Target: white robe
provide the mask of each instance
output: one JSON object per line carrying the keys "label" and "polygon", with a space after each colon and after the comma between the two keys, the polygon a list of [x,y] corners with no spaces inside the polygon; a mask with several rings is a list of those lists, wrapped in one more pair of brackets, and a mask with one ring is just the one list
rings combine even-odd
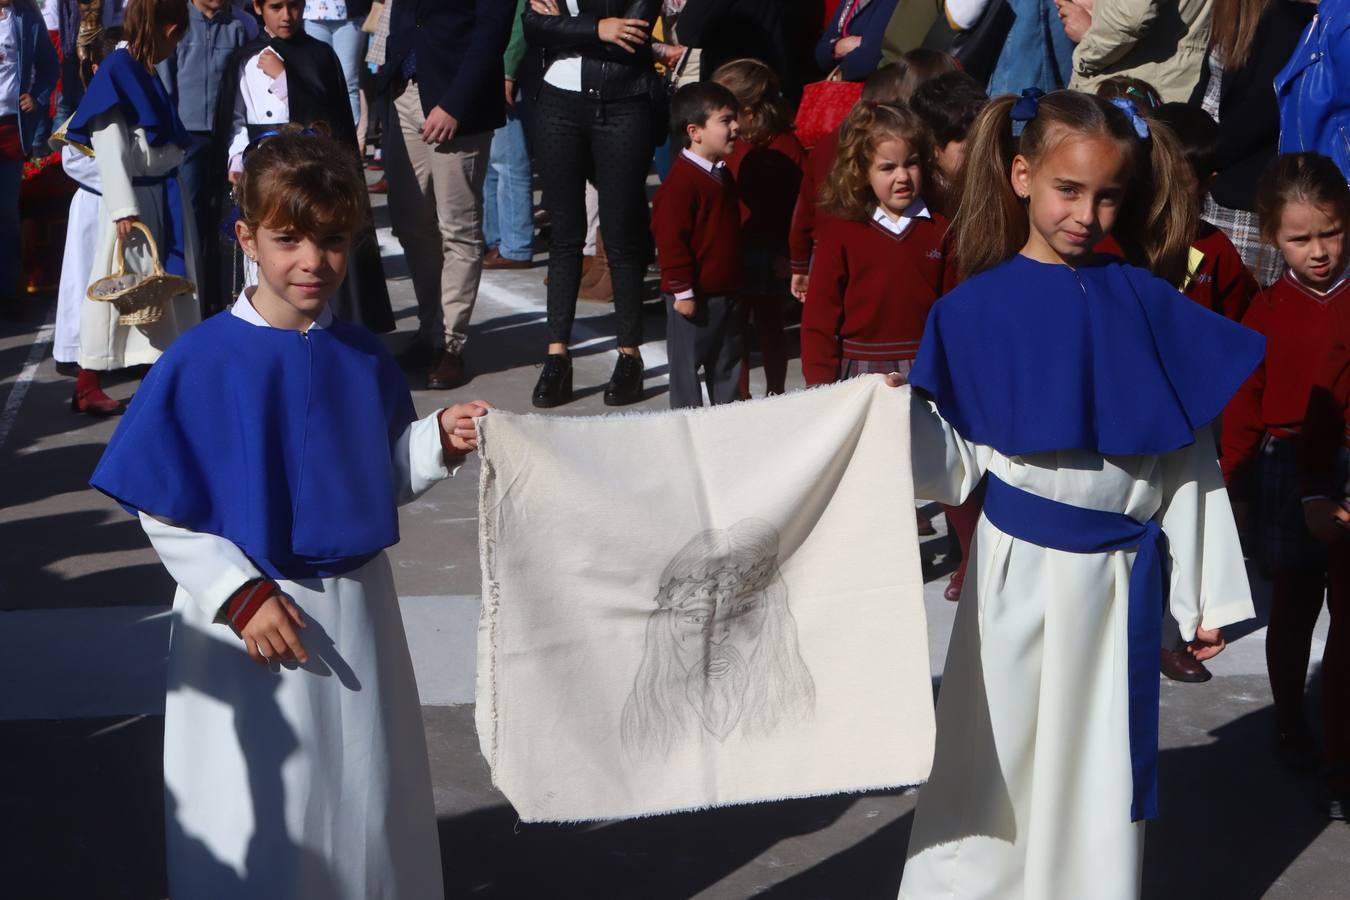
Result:
{"label": "white robe", "polygon": [[[218,536],[191,531],[142,514],[141,522],[161,560],[178,583],[169,651],[164,746],[169,896],[208,900],[274,897],[289,900],[420,900],[443,897],[439,843],[421,710],[389,561],[384,553],[342,577],[279,582],[309,624],[298,634],[311,659],[306,665],[261,666],[249,660],[241,640],[225,625],[213,623],[218,609],[239,586],[261,574],[237,546]],[[392,461],[403,504],[451,474],[444,464],[436,415],[415,422],[397,443]]]}
{"label": "white robe", "polygon": [[[1007,535],[981,517],[946,662],[938,706],[935,761],[930,780],[921,790],[899,896],[911,900],[1069,900],[1131,900],[1139,896],[1144,825],[1130,822],[1132,783],[1127,717],[1127,596],[1133,551],[1079,554],[1047,549]],[[916,395],[911,403],[915,495],[953,505],[960,503],[987,472],[1018,488],[1071,505],[1123,513],[1143,522],[1159,514],[1171,554],[1171,609],[1187,640],[1198,624],[1214,629],[1254,615],[1237,535],[1209,428],[1198,431],[1194,445],[1160,456],[1103,456],[1081,450],[1010,457],[964,439],[940,417],[931,403]]]}
{"label": "white robe", "polygon": [[54,360],[63,363],[79,363],[80,336],[83,307],[88,301],[86,294],[90,281],[89,275],[102,210],[101,187],[95,160],[69,145],[64,145],[61,150],[62,166],[65,173],[83,187],[74,193],[71,200],[59,287],[53,351]]}
{"label": "white robe", "polygon": [[[114,109],[100,118],[90,136],[103,192],[103,208],[89,270],[91,281],[111,273],[114,267],[113,252],[116,239],[115,219],[136,215],[148,226],[164,253],[165,227],[160,185],[134,186],[133,177],[165,175],[180,165],[184,151],[174,144],[151,147],[142,128],[129,130],[121,113]],[[160,321],[146,326],[125,326],[118,324],[118,312],[112,303],[91,301],[82,306],[80,336],[80,366],[93,370],[109,370],[154,363],[174,339],[201,320],[196,296],[186,293],[169,302]],[[196,264],[194,249],[196,242],[194,218],[180,179],[183,202],[183,247],[188,277],[195,280]],[[151,272],[149,251],[142,240],[131,239],[126,254],[128,271]]]}

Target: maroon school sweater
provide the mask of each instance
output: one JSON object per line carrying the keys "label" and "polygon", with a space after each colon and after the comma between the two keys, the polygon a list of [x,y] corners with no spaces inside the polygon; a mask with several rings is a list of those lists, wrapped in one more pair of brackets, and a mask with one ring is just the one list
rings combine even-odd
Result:
{"label": "maroon school sweater", "polygon": [[915,219],[899,237],[872,220],[857,222],[822,216],[816,219],[816,245],[809,289],[802,316],[801,345],[803,372],[808,386],[838,381],[841,359],[870,360],[903,360],[915,357],[930,308],[940,296],[957,283],[954,255],[947,246],[947,220],[934,213],[932,219]]}
{"label": "maroon school sweater", "polygon": [[815,231],[817,218],[824,215],[817,208],[819,192],[837,155],[838,131],[825,136],[809,153],[802,177],[791,221],[789,236],[789,250],[791,269],[794,274],[808,274],[816,240]]}
{"label": "maroon school sweater", "polygon": [[741,214],[736,182],[725,165],[710,173],[680,153],[653,199],[651,229],[655,239],[663,293],[675,294],[692,289],[698,295],[717,295],[735,292],[740,286]]}

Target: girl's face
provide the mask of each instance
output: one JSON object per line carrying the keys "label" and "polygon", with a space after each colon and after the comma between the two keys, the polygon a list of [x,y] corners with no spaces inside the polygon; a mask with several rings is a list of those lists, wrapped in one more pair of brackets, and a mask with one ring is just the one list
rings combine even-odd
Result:
{"label": "girl's face", "polygon": [[1074,266],[1089,260],[1094,256],[1094,248],[1113,228],[1124,198],[1127,181],[1127,159],[1118,141],[1102,135],[1071,135],[1063,138],[1034,163],[1021,155],[1015,157],[1010,174],[1014,191],[1028,203],[1029,237],[1023,254],[1039,261]]}
{"label": "girl's face", "polygon": [[1331,205],[1318,205],[1307,201],[1295,200],[1286,203],[1281,211],[1279,225],[1274,237],[1277,246],[1292,271],[1299,280],[1315,290],[1324,291],[1330,288],[1342,274],[1346,264],[1344,224],[1338,211]]}
{"label": "girl's face", "polygon": [[292,37],[302,29],[303,23],[304,0],[255,0],[254,8],[262,20],[264,28],[272,35],[283,39]]}
{"label": "girl's face", "polygon": [[315,321],[336,291],[345,276],[352,237],[349,232],[341,231],[315,236],[261,226],[252,231],[241,221],[236,223],[236,234],[245,253],[257,261],[259,266],[259,286],[252,299],[255,308],[273,327],[303,330]]}
{"label": "girl's face", "polygon": [[892,217],[899,217],[918,198],[922,189],[922,162],[917,148],[904,139],[893,137],[879,142],[874,149],[868,171],[869,183],[879,206]]}

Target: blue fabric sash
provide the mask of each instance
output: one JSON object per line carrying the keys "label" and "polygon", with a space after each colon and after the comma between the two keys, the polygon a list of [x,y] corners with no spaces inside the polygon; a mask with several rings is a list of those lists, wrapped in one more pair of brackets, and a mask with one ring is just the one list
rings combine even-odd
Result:
{"label": "blue fabric sash", "polygon": [[1078,507],[1041,497],[1010,485],[989,474],[983,513],[996,528],[1011,536],[1047,548],[1074,553],[1093,554],[1136,549],[1129,585],[1127,670],[1129,738],[1133,778],[1132,821],[1156,817],[1159,702],[1158,652],[1161,645],[1161,619],[1168,592],[1168,552],[1166,538],[1155,518],[1143,524],[1123,514]]}
{"label": "blue fabric sash", "polygon": [[181,193],[177,179],[178,169],[176,168],[161,176],[137,176],[132,179],[133,186],[160,186],[165,228],[162,236],[160,250],[161,263],[168,273],[188,278],[185,264],[183,227],[184,221]]}

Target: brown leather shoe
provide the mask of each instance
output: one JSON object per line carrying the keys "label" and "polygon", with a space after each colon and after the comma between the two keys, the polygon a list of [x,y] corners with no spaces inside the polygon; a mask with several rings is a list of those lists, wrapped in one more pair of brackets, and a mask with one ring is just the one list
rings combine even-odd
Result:
{"label": "brown leather shoe", "polygon": [[485,252],[482,262],[483,269],[496,270],[525,269],[533,267],[533,262],[516,260],[504,257],[496,246]]}
{"label": "brown leather shoe", "polygon": [[436,366],[427,375],[427,389],[432,390],[446,390],[463,386],[467,381],[465,369],[461,354],[447,351],[442,354]]}
{"label": "brown leather shoe", "polygon": [[1211,679],[1212,673],[1186,649],[1177,650],[1161,649],[1161,673],[1172,680],[1185,683],[1202,683]]}

